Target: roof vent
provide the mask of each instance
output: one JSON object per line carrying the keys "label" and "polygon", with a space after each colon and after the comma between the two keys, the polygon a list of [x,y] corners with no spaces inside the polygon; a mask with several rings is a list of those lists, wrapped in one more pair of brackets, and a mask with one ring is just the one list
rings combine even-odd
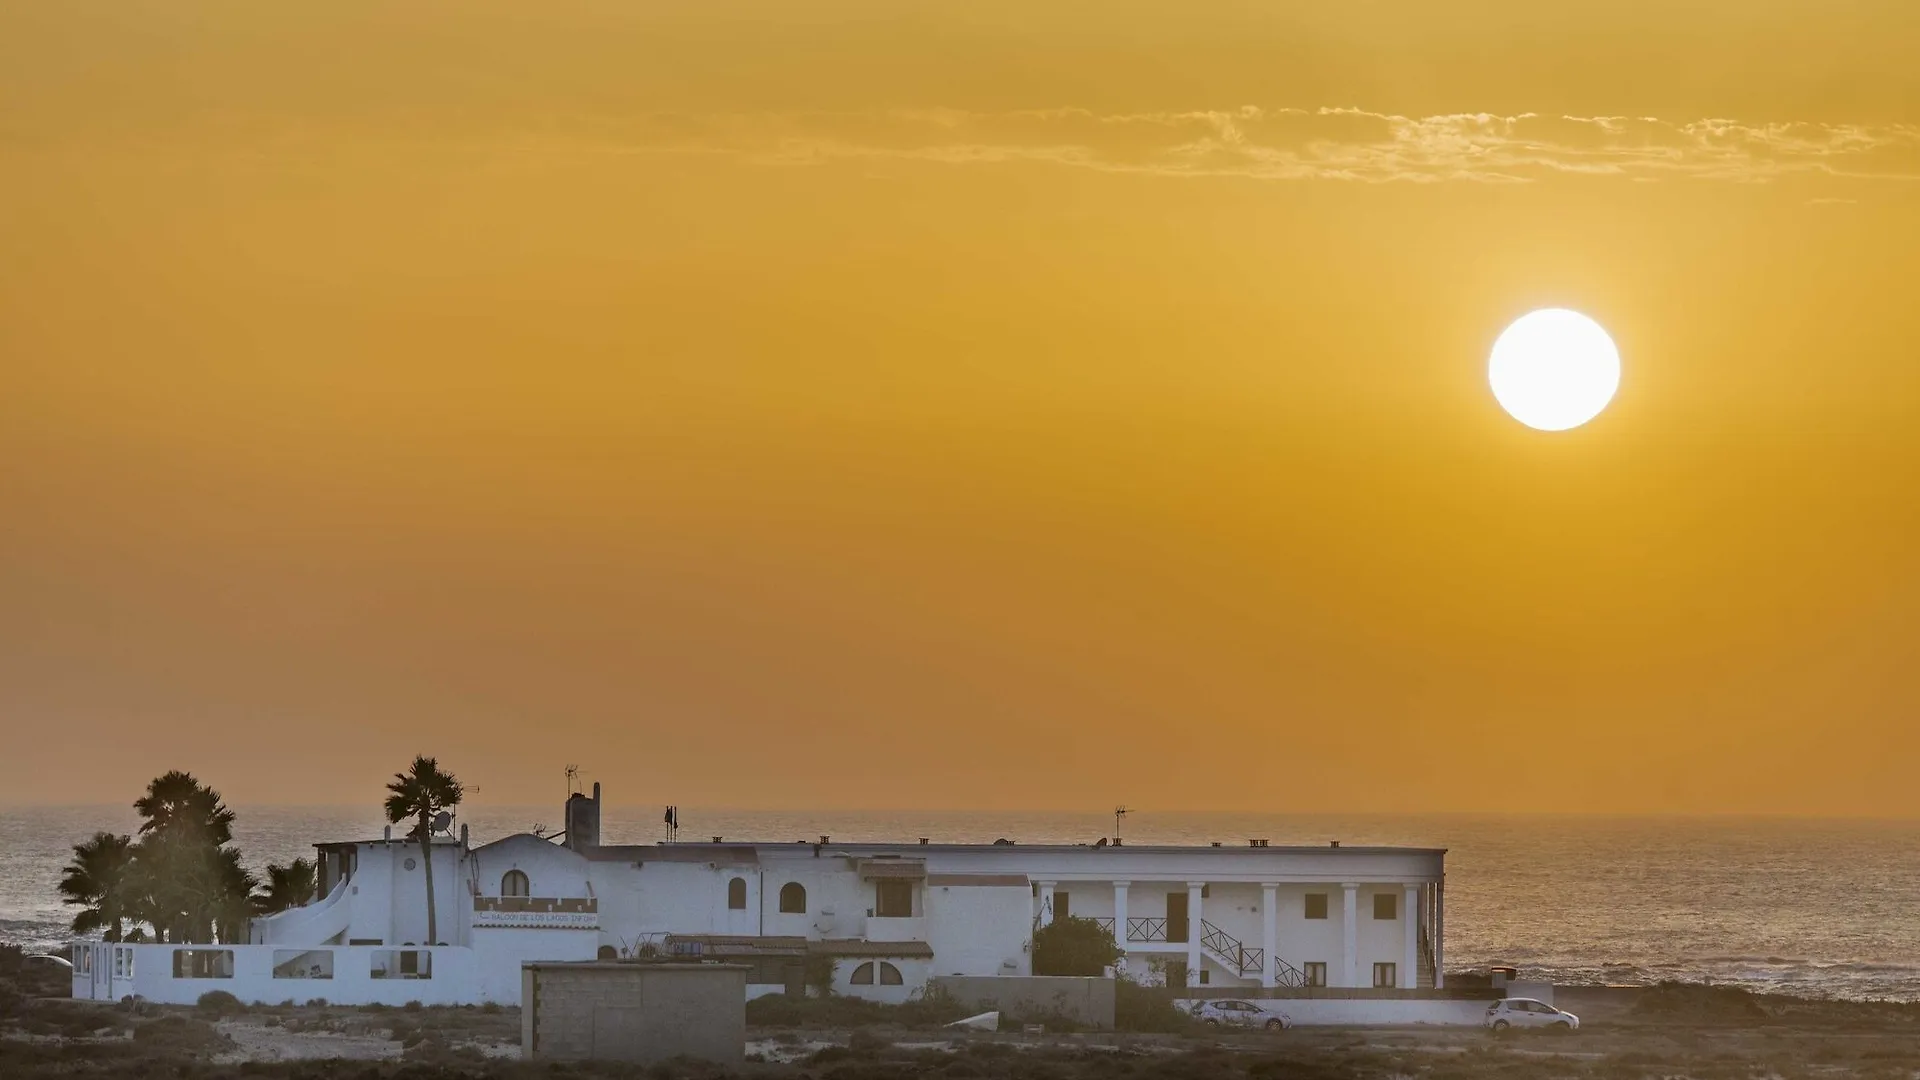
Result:
{"label": "roof vent", "polygon": [[1211,843],[1211,847],[1218,848],[1222,847],[1222,843],[1217,841]]}
{"label": "roof vent", "polygon": [[1332,840],[1329,845],[1333,848],[1338,848],[1341,846],[1341,842],[1338,840]]}

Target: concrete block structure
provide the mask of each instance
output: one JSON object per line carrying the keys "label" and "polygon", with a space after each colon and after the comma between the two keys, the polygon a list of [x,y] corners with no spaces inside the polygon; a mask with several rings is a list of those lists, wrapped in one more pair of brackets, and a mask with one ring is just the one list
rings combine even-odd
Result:
{"label": "concrete block structure", "polygon": [[524,1060],[591,1060],[651,1064],[677,1058],[691,1058],[733,1067],[744,1063],[746,966],[708,963],[611,962],[527,963],[522,969],[522,1051]]}

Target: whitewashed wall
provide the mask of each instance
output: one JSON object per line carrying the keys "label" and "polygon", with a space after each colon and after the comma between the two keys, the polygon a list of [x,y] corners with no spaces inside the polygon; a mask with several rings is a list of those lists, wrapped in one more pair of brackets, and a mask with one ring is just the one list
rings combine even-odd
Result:
{"label": "whitewashed wall", "polygon": [[926,939],[934,954],[934,973],[950,975],[1031,975],[1031,892],[1029,886],[923,885]]}
{"label": "whitewashed wall", "polygon": [[[133,994],[157,1003],[191,1005],[209,991],[224,991],[249,1004],[276,1004],[290,1000],[301,1003],[318,998],[344,1004],[383,1004],[399,1007],[415,1000],[424,1005],[476,1004],[484,1001],[474,950],[452,946],[419,950],[431,954],[431,978],[372,978],[374,955],[395,950],[375,947],[342,947],[302,951],[267,945],[219,946],[133,945],[134,976],[115,987],[115,998]],[[173,953],[183,950],[231,951],[233,976],[226,978],[175,978]],[[274,978],[275,953],[331,953],[332,978]]]}

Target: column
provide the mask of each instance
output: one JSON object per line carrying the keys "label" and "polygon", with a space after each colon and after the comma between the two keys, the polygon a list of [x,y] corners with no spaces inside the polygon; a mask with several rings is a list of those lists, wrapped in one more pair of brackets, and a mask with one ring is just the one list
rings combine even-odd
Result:
{"label": "column", "polygon": [[1262,883],[1262,909],[1263,951],[1261,986],[1270,988],[1276,986],[1277,958],[1277,883]]}
{"label": "column", "polygon": [[1343,883],[1343,939],[1342,986],[1355,987],[1360,985],[1358,974],[1357,920],[1357,883]]}
{"label": "column", "polygon": [[1113,885],[1114,891],[1114,938],[1123,951],[1127,948],[1127,934],[1128,906],[1130,881],[1115,881]]}
{"label": "column", "polygon": [[1039,891],[1038,904],[1038,926],[1043,927],[1050,925],[1053,920],[1052,898],[1057,886],[1057,882],[1047,881],[1036,882]]}
{"label": "column", "polygon": [[1435,972],[1434,981],[1436,989],[1444,989],[1444,878],[1434,884],[1434,908],[1435,916],[1432,933]]}
{"label": "column", "polygon": [[1404,956],[1399,975],[1399,986],[1403,989],[1416,989],[1418,985],[1418,936],[1420,889],[1419,885],[1405,885],[1403,891],[1402,904],[1400,914],[1403,922],[1404,938]]}
{"label": "column", "polygon": [[1203,883],[1190,881],[1188,885],[1188,953],[1187,958],[1188,986],[1199,986],[1199,974],[1202,969],[1203,957],[1201,948],[1203,909]]}

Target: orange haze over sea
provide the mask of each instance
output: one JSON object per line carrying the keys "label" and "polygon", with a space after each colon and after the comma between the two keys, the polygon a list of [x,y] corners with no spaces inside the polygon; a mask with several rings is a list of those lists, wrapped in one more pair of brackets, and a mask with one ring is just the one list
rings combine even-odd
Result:
{"label": "orange haze over sea", "polygon": [[[569,762],[640,800],[731,806],[1601,811],[1913,816],[1920,683],[1920,4],[1878,2],[1268,3],[716,0],[706,3],[0,2],[0,801],[122,803],[165,767],[190,768],[237,803],[373,803],[387,774],[427,751],[499,805],[548,802]],[[1606,326],[1624,357],[1619,397],[1587,427],[1545,435],[1506,418],[1485,386],[1486,351],[1508,321],[1537,306],[1572,306]]]}

